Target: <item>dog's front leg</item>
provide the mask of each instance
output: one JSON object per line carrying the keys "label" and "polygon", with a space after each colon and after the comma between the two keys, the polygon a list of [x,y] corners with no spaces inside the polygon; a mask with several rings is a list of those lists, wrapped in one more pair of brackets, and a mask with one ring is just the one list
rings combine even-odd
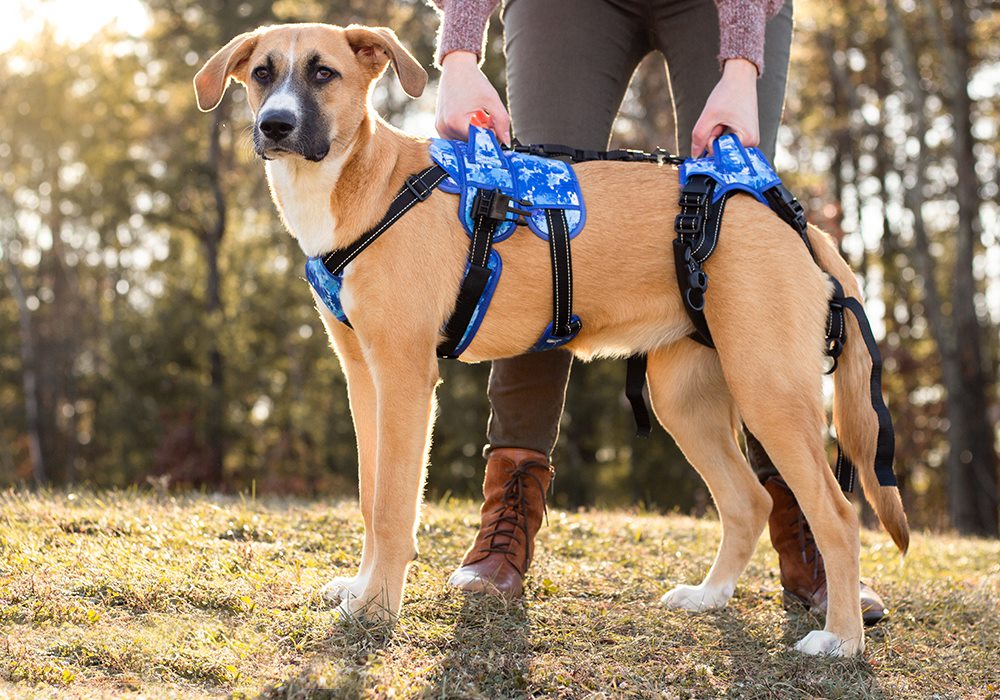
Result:
{"label": "dog's front leg", "polygon": [[399,614],[407,569],[416,556],[416,534],[424,471],[429,444],[431,421],[434,409],[434,392],[439,376],[432,337],[423,342],[411,342],[397,337],[386,343],[369,348],[366,354],[374,382],[377,412],[377,459],[371,528],[373,535],[373,558],[365,585],[358,598],[350,598],[341,603],[340,609],[347,614],[377,619],[388,619]]}
{"label": "dog's front leg", "polygon": [[346,379],[352,419],[356,434],[359,465],[359,499],[365,527],[364,541],[358,575],[351,577],[336,577],[322,588],[321,593],[328,600],[335,604],[347,599],[360,597],[369,577],[374,556],[373,513],[376,468],[377,430],[376,395],[373,379],[356,333],[325,313],[324,320]]}

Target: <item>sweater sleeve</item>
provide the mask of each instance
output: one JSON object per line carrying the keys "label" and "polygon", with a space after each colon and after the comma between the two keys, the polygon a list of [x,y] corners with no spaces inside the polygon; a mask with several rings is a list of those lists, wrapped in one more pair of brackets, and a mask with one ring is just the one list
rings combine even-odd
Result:
{"label": "sweater sleeve", "polygon": [[477,58],[481,59],[485,49],[486,31],[490,16],[495,8],[499,4],[499,0],[432,0],[442,16],[437,39],[436,61],[438,66],[448,53],[459,50],[469,51],[476,54]]}
{"label": "sweater sleeve", "polygon": [[721,67],[727,59],[742,58],[750,61],[756,65],[759,75],[763,73],[764,63],[765,26],[767,21],[778,13],[784,4],[783,0],[715,0],[719,16],[720,34],[720,50],[719,59]]}

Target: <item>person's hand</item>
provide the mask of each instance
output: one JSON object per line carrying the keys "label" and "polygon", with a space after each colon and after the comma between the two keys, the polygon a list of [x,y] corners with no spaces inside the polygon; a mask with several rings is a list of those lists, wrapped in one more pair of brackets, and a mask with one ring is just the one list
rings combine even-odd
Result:
{"label": "person's hand", "polygon": [[496,90],[480,69],[475,54],[464,51],[454,51],[446,55],[442,62],[442,75],[439,83],[435,127],[442,138],[467,139],[470,118],[476,111],[485,110],[492,118],[492,127],[500,142],[506,145],[510,145],[510,118]]}
{"label": "person's hand", "polygon": [[692,133],[692,157],[696,158],[710,148],[714,139],[723,134],[727,129],[736,135],[746,147],[759,145],[759,124],[757,98],[757,68],[752,62],[742,59],[728,59],[724,65],[722,78],[711,93]]}

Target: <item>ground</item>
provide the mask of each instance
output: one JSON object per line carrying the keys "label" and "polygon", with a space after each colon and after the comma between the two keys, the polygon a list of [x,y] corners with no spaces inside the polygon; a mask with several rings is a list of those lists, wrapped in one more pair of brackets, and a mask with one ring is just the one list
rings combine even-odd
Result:
{"label": "ground", "polygon": [[721,531],[717,520],[621,511],[549,512],[523,604],[463,596],[448,589],[445,579],[473,536],[478,521],[474,503],[450,500],[426,504],[419,533],[420,557],[411,570],[402,616],[394,627],[370,627],[339,617],[316,593],[334,575],[351,575],[359,559],[362,527],[356,505],[347,501],[285,501],[209,496],[176,496],[131,491],[93,494],[8,492],[0,497],[0,697],[238,697],[290,698],[413,697],[695,698],[718,697],[998,697],[1000,687],[1000,542],[916,532],[905,566],[884,532],[862,532],[862,572],[888,600],[892,617],[868,632],[865,656],[851,661],[808,658],[788,650],[792,643],[822,623],[810,615],[783,611],[774,553],[764,537],[727,610],[697,615],[658,608],[658,597],[675,583],[697,583],[710,564]]}

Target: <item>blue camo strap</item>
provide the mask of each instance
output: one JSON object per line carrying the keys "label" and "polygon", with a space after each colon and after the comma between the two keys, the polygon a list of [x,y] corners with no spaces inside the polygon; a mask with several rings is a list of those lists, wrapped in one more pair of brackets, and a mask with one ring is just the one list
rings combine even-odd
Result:
{"label": "blue camo strap", "polygon": [[[555,209],[564,211],[570,238],[582,232],[586,219],[584,201],[575,172],[569,164],[559,160],[520,153],[502,148],[491,130],[472,125],[468,141],[433,139],[430,146],[430,157],[450,175],[440,186],[443,191],[460,195],[459,217],[471,237],[475,224],[472,212],[473,201],[478,190],[497,190],[522,204],[529,229],[543,240],[548,240],[550,233],[545,211]],[[498,225],[493,241],[502,242],[514,232],[518,218],[509,218]]]}

